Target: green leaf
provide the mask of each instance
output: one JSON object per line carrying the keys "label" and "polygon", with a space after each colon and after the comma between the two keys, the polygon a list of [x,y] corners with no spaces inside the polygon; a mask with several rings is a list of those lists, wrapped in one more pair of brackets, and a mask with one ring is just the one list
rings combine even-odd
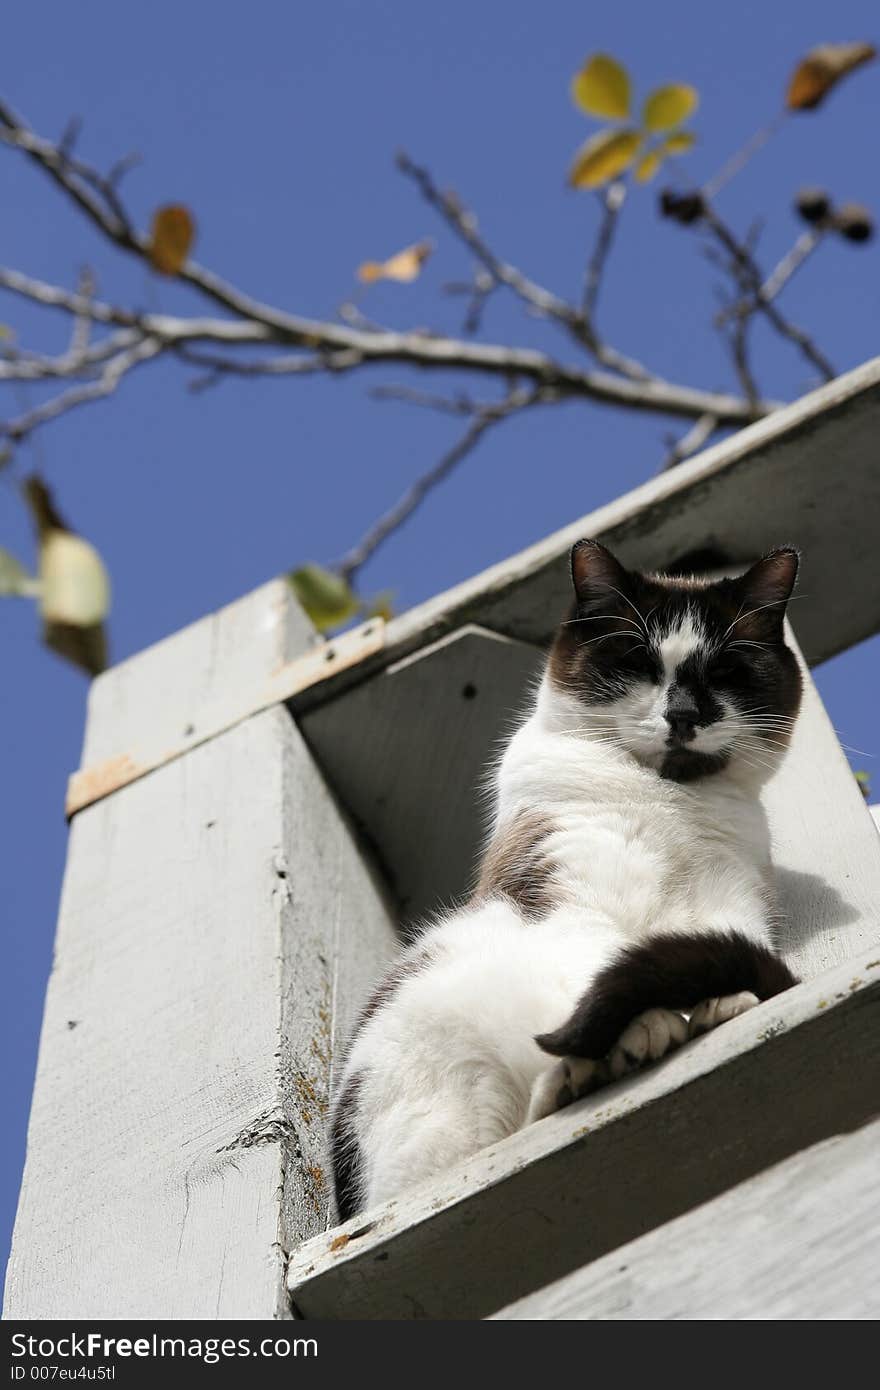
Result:
{"label": "green leaf", "polygon": [[653,179],[663,163],[664,157],[662,150],[657,149],[650,151],[641,158],[634,171],[634,178],[641,183],[645,183]]}
{"label": "green leaf", "polygon": [[696,137],[691,131],[681,131],[669,136],[662,144],[661,148],[667,155],[681,155],[690,151],[696,145]]}
{"label": "green leaf", "polygon": [[644,140],[640,132],[630,129],[619,131],[607,128],[590,137],[577,153],[569,173],[569,183],[576,188],[595,189],[617,177],[632,164]]}
{"label": "green leaf", "polygon": [[308,564],[290,573],[288,579],[300,604],[317,629],[323,631],[340,625],[360,612],[362,605],[346,581],[338,575],[316,564]]}
{"label": "green leaf", "polygon": [[644,104],[642,117],[644,128],[652,133],[666,132],[673,129],[688,119],[697,108],[699,98],[696,89],[686,84],[671,84],[654,90],[647,98]]}
{"label": "green leaf", "polygon": [[379,617],[386,621],[390,621],[394,614],[394,603],[395,593],[391,590],[384,590],[372,596],[367,602],[365,614],[366,619]]}
{"label": "green leaf", "polygon": [[0,596],[12,596],[37,597],[40,588],[39,583],[19,561],[7,550],[0,548]]}
{"label": "green leaf", "polygon": [[871,792],[871,775],[868,771],[862,770],[858,770],[854,772],[855,778],[866,801],[870,800]]}
{"label": "green leaf", "polygon": [[630,113],[630,78],[625,68],[613,58],[604,54],[594,54],[572,80],[571,93],[574,103],[587,114],[612,119],[627,119]]}

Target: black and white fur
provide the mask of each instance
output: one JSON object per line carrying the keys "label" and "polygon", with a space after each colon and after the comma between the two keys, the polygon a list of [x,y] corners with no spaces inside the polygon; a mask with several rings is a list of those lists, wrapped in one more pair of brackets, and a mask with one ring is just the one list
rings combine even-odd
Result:
{"label": "black and white fur", "polygon": [[353,1039],[331,1125],[336,1191],[340,1217],[398,1194],[608,1080],[612,1080],[795,983],[772,943],[773,906],[768,831],[758,793],[784,754],[800,700],[800,670],[784,640],[783,615],[798,570],[795,550],[776,549],[739,578],[714,582],[630,573],[599,543],[582,540],[572,550],[573,607],[557,636],[532,709],[507,746],[494,775],[495,816],[478,887],[467,905],[428,926],[400,958],[369,1004]]}

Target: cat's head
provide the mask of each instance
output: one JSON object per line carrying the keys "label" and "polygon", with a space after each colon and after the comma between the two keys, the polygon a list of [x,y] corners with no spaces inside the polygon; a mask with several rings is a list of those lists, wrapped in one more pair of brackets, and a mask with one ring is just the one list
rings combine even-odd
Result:
{"label": "cat's head", "polygon": [[602,544],[584,539],[574,546],[570,557],[575,601],[568,621],[561,626],[552,650],[548,671],[551,687],[564,695],[569,708],[574,700],[584,732],[622,746],[642,763],[677,781],[692,781],[737,765],[765,776],[779,763],[800,704],[801,677],[793,652],[785,645],[783,618],[798,570],[798,553],[789,546],[772,551],[740,577],[715,581],[642,574],[626,570]]}

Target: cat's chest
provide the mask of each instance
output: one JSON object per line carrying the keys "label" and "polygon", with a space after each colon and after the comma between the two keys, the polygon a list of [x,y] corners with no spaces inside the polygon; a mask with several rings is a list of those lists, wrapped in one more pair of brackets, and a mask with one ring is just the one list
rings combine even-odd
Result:
{"label": "cat's chest", "polygon": [[549,847],[557,882],[570,893],[599,907],[604,895],[619,903],[631,900],[639,912],[650,899],[655,911],[667,903],[679,910],[681,902],[702,891],[720,871],[727,876],[741,873],[744,881],[752,879],[760,856],[760,836],[749,815],[719,799],[670,795],[648,801],[609,800],[567,804],[559,810]]}

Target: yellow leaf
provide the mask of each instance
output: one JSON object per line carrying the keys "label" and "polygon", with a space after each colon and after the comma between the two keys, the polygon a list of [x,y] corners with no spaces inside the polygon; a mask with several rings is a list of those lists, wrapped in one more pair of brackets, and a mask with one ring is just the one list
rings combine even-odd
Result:
{"label": "yellow leaf", "polygon": [[195,235],[195,224],[187,208],[181,205],[169,205],[158,209],[154,214],[147,254],[153,268],[164,275],[176,276],[185,266]]}
{"label": "yellow leaf", "polygon": [[316,564],[308,564],[289,574],[289,580],[299,602],[317,629],[323,631],[340,625],[361,611],[361,603],[348,584],[342,577]]}
{"label": "yellow leaf", "polygon": [[107,615],[110,604],[110,588],[108,575],[99,554],[90,543],[73,533],[52,528],[46,531],[40,543],[39,568],[41,613],[46,623],[58,623],[81,627],[88,627],[101,622]]}
{"label": "yellow leaf", "polygon": [[840,79],[857,67],[873,59],[878,51],[873,45],[865,42],[825,44],[812,49],[798,65],[791,78],[786,97],[786,106],[792,110],[809,110],[818,106]]}
{"label": "yellow leaf", "polygon": [[635,179],[642,184],[654,178],[662,163],[664,157],[660,150],[653,150],[644,155],[635,168],[634,175]]}
{"label": "yellow leaf", "polygon": [[699,99],[696,89],[686,84],[671,84],[657,89],[648,96],[644,104],[642,117],[644,128],[653,133],[668,131],[681,124],[689,118],[696,109]]}
{"label": "yellow leaf", "polygon": [[625,68],[609,55],[594,54],[572,80],[571,93],[574,103],[587,114],[614,119],[626,119],[630,113],[630,79]]}
{"label": "yellow leaf", "polygon": [[569,183],[576,188],[597,188],[618,176],[632,164],[643,142],[641,133],[632,129],[623,130],[603,129],[587,140],[576,155],[569,173]]}
{"label": "yellow leaf", "polygon": [[25,480],[24,494],[31,511],[38,535],[39,555],[38,578],[31,591],[38,598],[43,628],[43,640],[50,649],[91,674],[97,674],[105,668],[107,660],[107,640],[104,623],[110,604],[109,578],[100,556],[93,546],[73,532],[59,513],[50,490],[37,475]]}
{"label": "yellow leaf", "polygon": [[696,136],[688,131],[681,131],[669,136],[662,144],[661,148],[666,154],[679,155],[689,152],[696,143]]}
{"label": "yellow leaf", "polygon": [[373,283],[381,279],[388,279],[407,284],[417,279],[423,265],[434,249],[433,241],[425,240],[401,250],[386,261],[381,263],[370,261],[363,263],[357,271],[358,278],[364,283]]}

